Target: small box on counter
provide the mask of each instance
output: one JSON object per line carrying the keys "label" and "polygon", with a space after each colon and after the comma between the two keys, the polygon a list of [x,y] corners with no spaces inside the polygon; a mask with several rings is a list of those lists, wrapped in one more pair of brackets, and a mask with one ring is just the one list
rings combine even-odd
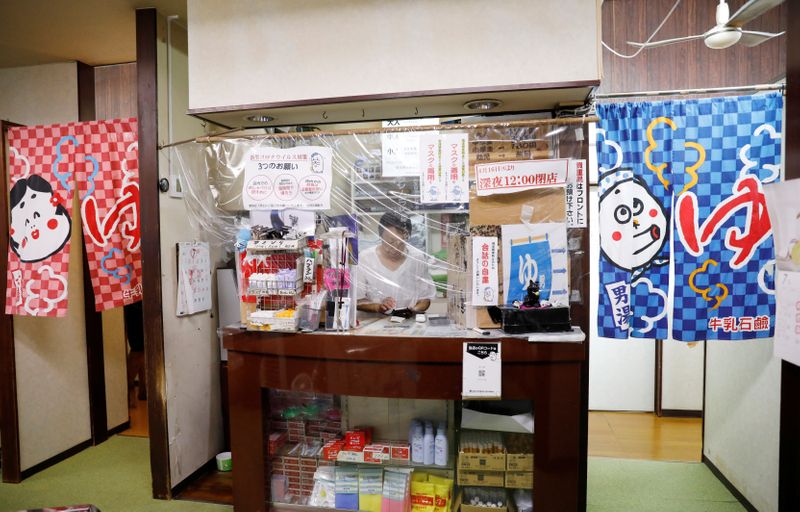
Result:
{"label": "small box on counter", "polygon": [[337,461],[341,462],[360,463],[364,462],[364,451],[343,450],[338,453],[337,457]]}
{"label": "small box on counter", "polygon": [[507,453],[506,469],[509,471],[533,471],[534,463],[534,454],[517,454]]}
{"label": "small box on counter", "polygon": [[533,471],[509,471],[505,473],[505,487],[517,489],[531,489],[533,486]]}
{"label": "small box on counter", "polygon": [[389,461],[390,457],[390,446],[385,444],[370,444],[365,446],[363,451],[364,457],[364,462],[375,463],[384,463]]}
{"label": "small box on counter", "polygon": [[344,441],[340,439],[332,440],[327,442],[323,445],[322,450],[321,458],[325,460],[332,461],[337,460],[339,452],[343,450],[344,445]]}
{"label": "small box on counter", "polygon": [[390,442],[390,456],[391,460],[396,461],[410,461],[410,445],[406,442]]}
{"label": "small box on counter", "polygon": [[361,451],[363,450],[365,446],[372,443],[372,439],[373,427],[357,427],[352,430],[345,432],[345,443],[344,450]]}
{"label": "small box on counter", "polygon": [[285,445],[288,439],[286,432],[276,432],[278,431],[269,433],[268,444],[269,454],[276,454],[281,447]]}
{"label": "small box on counter", "polygon": [[534,438],[533,434],[509,433],[505,437],[505,442],[507,453],[506,469],[510,471],[533,471],[533,452]]}
{"label": "small box on counter", "polygon": [[463,486],[503,487],[505,483],[505,475],[503,472],[483,471],[465,471],[459,469],[457,480],[458,485]]}

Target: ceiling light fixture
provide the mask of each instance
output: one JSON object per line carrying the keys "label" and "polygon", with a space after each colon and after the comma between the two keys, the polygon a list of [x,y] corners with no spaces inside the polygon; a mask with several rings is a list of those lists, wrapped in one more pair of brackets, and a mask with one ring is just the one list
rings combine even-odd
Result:
{"label": "ceiling light fixture", "polygon": [[495,99],[479,99],[467,102],[463,105],[465,109],[473,110],[486,111],[494,109],[502,105],[502,101]]}
{"label": "ceiling light fixture", "polygon": [[276,119],[272,116],[260,114],[255,115],[245,116],[245,120],[256,123],[268,123]]}

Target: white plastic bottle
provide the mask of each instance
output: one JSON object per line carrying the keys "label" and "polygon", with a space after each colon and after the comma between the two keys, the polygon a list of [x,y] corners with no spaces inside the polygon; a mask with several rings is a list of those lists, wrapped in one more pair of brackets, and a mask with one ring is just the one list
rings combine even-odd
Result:
{"label": "white plastic bottle", "polygon": [[426,422],[425,429],[423,444],[424,446],[424,465],[434,465],[435,439],[433,427],[430,422]]}
{"label": "white plastic bottle", "polygon": [[410,447],[413,445],[413,441],[415,430],[416,432],[417,424],[419,423],[417,419],[413,419],[410,423],[409,428],[408,438],[408,442]]}
{"label": "white plastic bottle", "polygon": [[412,462],[420,464],[424,463],[424,432],[422,423],[418,422],[416,423],[411,445],[411,454]]}
{"label": "white plastic bottle", "polygon": [[434,464],[440,466],[446,466],[448,461],[448,440],[446,434],[446,429],[444,423],[439,423],[434,442]]}

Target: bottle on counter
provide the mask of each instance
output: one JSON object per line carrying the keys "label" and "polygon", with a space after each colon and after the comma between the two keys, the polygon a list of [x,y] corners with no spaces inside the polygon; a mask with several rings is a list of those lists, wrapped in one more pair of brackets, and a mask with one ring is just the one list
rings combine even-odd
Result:
{"label": "bottle on counter", "polygon": [[446,434],[446,428],[444,423],[439,423],[436,435],[434,441],[434,464],[440,466],[446,466],[448,461],[448,440]]}
{"label": "bottle on counter", "polygon": [[424,428],[421,422],[415,423],[415,427],[411,445],[411,454],[412,462],[420,464],[424,463]]}
{"label": "bottle on counter", "polygon": [[425,425],[425,431],[423,440],[424,452],[424,465],[434,465],[435,442],[435,438],[432,423],[428,421]]}

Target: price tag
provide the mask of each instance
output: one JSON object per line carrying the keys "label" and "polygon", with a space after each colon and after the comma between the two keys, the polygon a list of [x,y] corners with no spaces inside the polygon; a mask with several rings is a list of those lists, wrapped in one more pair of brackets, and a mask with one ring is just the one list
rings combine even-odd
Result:
{"label": "price tag", "polygon": [[463,342],[463,351],[462,398],[469,398],[501,398],[502,367],[501,360],[501,342]]}

